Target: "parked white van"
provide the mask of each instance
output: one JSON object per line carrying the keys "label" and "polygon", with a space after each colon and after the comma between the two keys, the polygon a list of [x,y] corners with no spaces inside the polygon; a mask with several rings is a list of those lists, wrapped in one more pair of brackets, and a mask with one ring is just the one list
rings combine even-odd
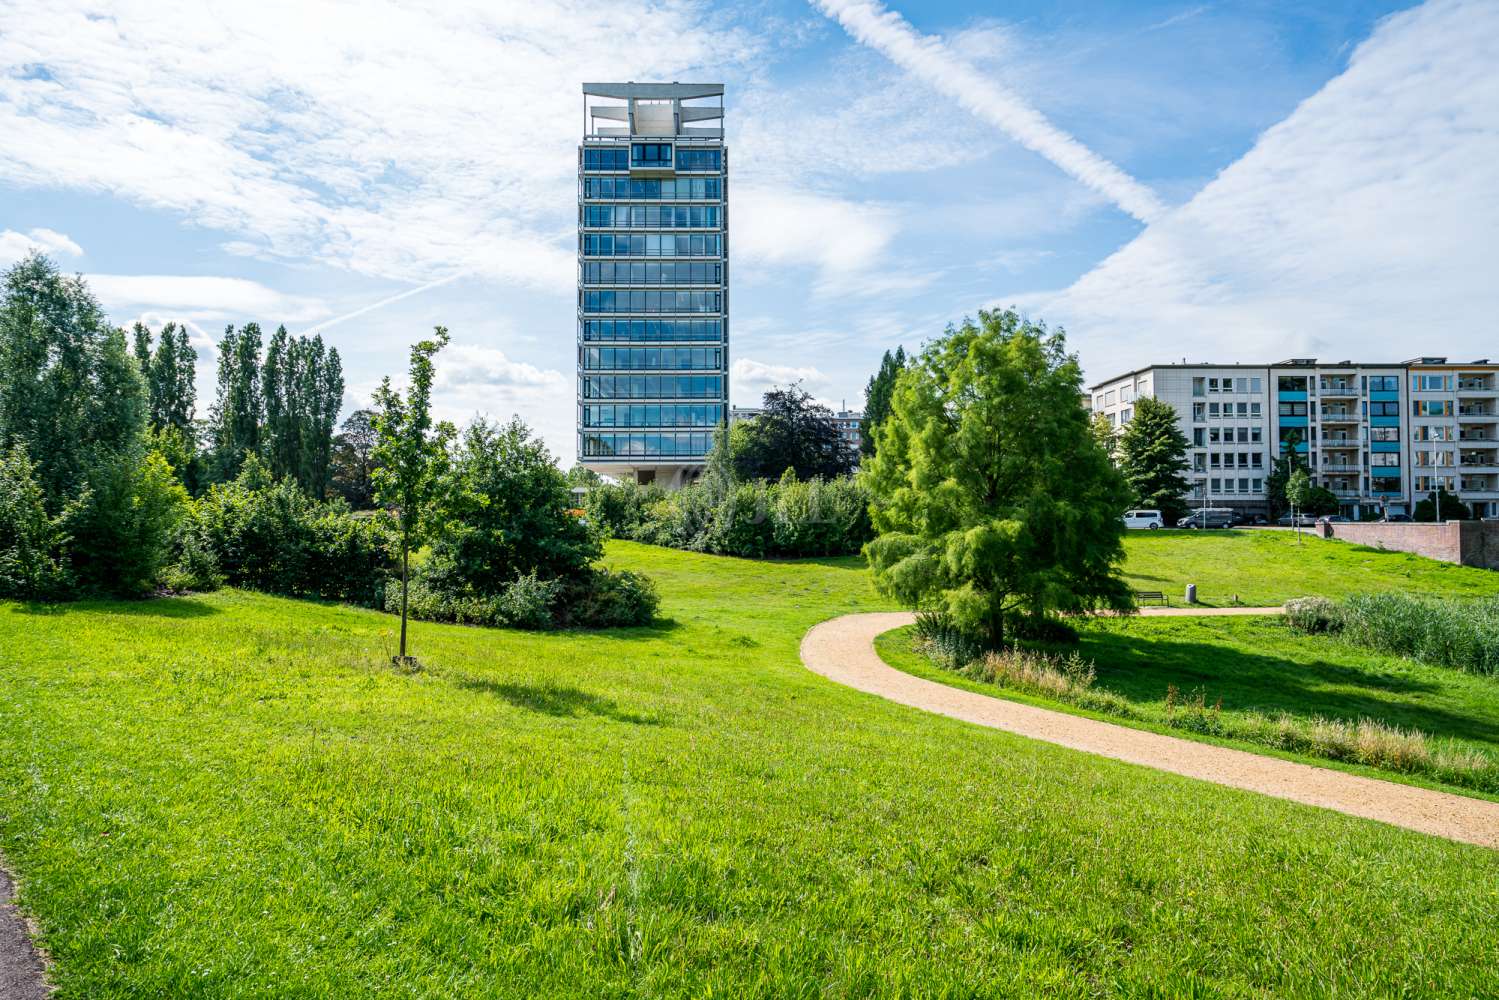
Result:
{"label": "parked white van", "polygon": [[1131,529],[1155,529],[1164,527],[1164,520],[1159,510],[1142,509],[1126,511],[1123,516],[1125,527]]}

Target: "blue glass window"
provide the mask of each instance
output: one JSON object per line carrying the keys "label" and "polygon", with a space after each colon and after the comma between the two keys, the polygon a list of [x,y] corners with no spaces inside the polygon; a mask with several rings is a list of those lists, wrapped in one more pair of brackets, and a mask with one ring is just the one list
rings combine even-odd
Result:
{"label": "blue glass window", "polygon": [[668,168],[672,166],[672,143],[634,143],[631,147],[631,166],[656,167]]}

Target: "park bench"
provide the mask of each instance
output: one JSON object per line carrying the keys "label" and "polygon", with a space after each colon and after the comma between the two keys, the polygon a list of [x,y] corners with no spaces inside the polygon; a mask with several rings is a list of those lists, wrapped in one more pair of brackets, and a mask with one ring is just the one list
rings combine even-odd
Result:
{"label": "park bench", "polygon": [[1137,603],[1155,602],[1165,606],[1169,606],[1169,600],[1163,592],[1157,591],[1138,591],[1134,594]]}

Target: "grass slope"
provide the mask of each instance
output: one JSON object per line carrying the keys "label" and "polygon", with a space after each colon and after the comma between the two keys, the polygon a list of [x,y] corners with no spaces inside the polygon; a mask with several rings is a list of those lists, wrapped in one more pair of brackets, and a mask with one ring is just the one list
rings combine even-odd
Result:
{"label": "grass slope", "polygon": [[408,676],[383,668],[394,622],[381,614],[232,592],[187,599],[45,608],[0,605],[0,847],[23,879],[22,904],[39,919],[64,997],[831,996],[1473,996],[1489,990],[1499,952],[1499,855],[1313,809],[1160,774],[912,711],[826,682],[800,667],[795,650],[805,628],[830,615],[878,606],[851,560],[766,565],[616,543],[611,561],[657,577],[671,622],[653,629],[549,636],[416,623],[412,643],[428,669]]}
{"label": "grass slope", "polygon": [[[1418,729],[1441,745],[1477,749],[1499,756],[1499,684],[1494,679],[1375,653],[1326,636],[1297,636],[1274,617],[1243,618],[1164,618],[1096,619],[1080,624],[1081,642],[1071,649],[1096,666],[1094,689],[1118,694],[1127,701],[1131,717],[1116,718],[1035,693],[1021,693],[945,670],[912,649],[910,627],[887,632],[875,641],[881,657],[897,669],[964,689],[1182,737],[1266,753],[1264,746],[1170,727],[1167,722],[1167,686],[1174,686],[1184,700],[1201,693],[1209,706],[1219,703],[1228,726],[1252,712],[1352,722],[1367,718],[1405,729]],[[1292,753],[1275,754],[1290,759],[1487,798],[1499,798],[1480,789]]]}
{"label": "grass slope", "polygon": [[1199,602],[1213,606],[1227,605],[1236,593],[1244,605],[1272,606],[1294,597],[1313,595],[1340,597],[1355,593],[1399,590],[1451,597],[1499,596],[1499,573],[1435,561],[1421,556],[1366,547],[1304,533],[1299,546],[1292,531],[1263,529],[1232,531],[1132,531],[1127,533],[1125,574],[1134,590],[1160,590],[1179,606],[1187,583],[1197,584]]}

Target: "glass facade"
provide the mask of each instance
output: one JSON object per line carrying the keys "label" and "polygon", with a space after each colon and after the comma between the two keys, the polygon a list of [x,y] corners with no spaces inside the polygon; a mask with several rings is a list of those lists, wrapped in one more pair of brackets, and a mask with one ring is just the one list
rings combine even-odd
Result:
{"label": "glass facade", "polygon": [[[635,137],[625,128],[585,136],[578,158],[578,453],[581,459],[609,466],[612,460],[638,460],[643,469],[657,459],[668,465],[701,464],[727,411],[728,314],[727,273],[727,159],[720,138],[704,138],[676,123],[671,137]],[[632,128],[640,129],[642,108],[632,105]]]}

